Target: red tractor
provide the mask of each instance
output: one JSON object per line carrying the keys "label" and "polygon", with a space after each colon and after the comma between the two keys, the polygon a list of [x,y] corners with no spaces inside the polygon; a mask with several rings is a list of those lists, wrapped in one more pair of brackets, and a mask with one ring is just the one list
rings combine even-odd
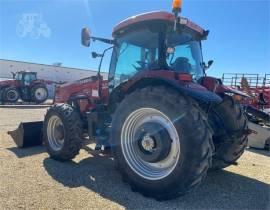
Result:
{"label": "red tractor", "polygon": [[82,44],[88,47],[91,39],[112,45],[101,54],[92,53],[92,57],[101,57],[101,63],[106,51],[112,49],[111,61],[109,71],[108,82],[99,73],[95,76],[59,86],[56,91],[55,103],[48,111],[45,117],[43,131],[44,143],[51,158],[61,161],[71,160],[78,154],[83,144],[83,136],[87,135],[97,142],[97,150],[111,149],[116,165],[124,180],[130,184],[132,189],[150,197],[160,200],[172,199],[186,193],[203,181],[209,170],[221,169],[235,163],[243,153],[246,146],[248,133],[247,122],[242,109],[232,96],[237,95],[247,96],[243,93],[227,87],[222,84],[221,80],[206,76],[205,71],[213,63],[204,64],[202,56],[202,40],[206,39],[209,32],[203,29],[189,20],[178,16],[181,7],[176,0],[174,6],[174,14],[163,12],[152,12],[131,17],[123,21],[114,28],[112,35],[112,40],[91,36],[87,28],[82,29]]}
{"label": "red tractor", "polygon": [[34,102],[38,104],[42,103],[47,100],[48,96],[48,91],[46,87],[46,82],[42,80],[38,80],[37,77],[37,73],[35,72],[19,71],[21,72],[13,73],[13,79],[2,81],[0,83],[0,102],[5,103],[5,102],[10,103],[15,103],[20,99],[26,102]]}

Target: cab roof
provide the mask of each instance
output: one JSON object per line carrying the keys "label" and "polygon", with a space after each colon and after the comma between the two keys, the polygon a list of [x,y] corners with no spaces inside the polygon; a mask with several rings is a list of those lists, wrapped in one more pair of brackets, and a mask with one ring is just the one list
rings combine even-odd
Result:
{"label": "cab roof", "polygon": [[[153,21],[157,20],[164,21],[174,22],[175,18],[174,14],[162,11],[155,11],[153,12],[145,13],[130,17],[122,21],[114,27],[112,35],[113,35],[114,38],[116,34],[122,30],[123,30],[128,27],[138,23],[149,21]],[[199,34],[204,35],[205,31],[205,30],[196,24],[185,18],[181,17],[179,20],[180,23],[193,30],[194,31],[198,32]]]}
{"label": "cab roof", "polygon": [[17,74],[21,73],[22,74],[37,74],[37,72],[27,71],[20,71],[16,72]]}

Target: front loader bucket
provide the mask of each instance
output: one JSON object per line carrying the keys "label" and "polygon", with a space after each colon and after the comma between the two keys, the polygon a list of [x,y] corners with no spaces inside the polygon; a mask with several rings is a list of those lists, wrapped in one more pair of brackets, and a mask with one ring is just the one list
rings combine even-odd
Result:
{"label": "front loader bucket", "polygon": [[35,146],[42,145],[42,134],[43,122],[41,121],[37,121],[39,122],[26,122],[20,123],[19,127],[16,130],[12,131],[8,131],[8,134],[11,136],[18,147],[22,148]]}

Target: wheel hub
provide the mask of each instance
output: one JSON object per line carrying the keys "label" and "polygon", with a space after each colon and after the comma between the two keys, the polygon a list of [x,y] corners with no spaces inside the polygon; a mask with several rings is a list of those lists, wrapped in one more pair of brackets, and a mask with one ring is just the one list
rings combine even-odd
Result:
{"label": "wheel hub", "polygon": [[171,139],[168,133],[164,127],[158,123],[154,122],[147,122],[143,124],[142,124],[140,128],[138,129],[136,134],[137,144],[138,145],[136,148],[138,151],[139,156],[145,161],[149,162],[150,163],[154,163],[162,160],[165,159],[169,152],[171,147]]}
{"label": "wheel hub", "polygon": [[36,89],[35,93],[35,97],[39,100],[44,100],[47,96],[46,90],[43,88],[39,88],[37,89]]}
{"label": "wheel hub", "polygon": [[151,108],[141,108],[131,113],[124,122],[121,133],[121,146],[123,154],[127,163],[133,171],[143,178],[150,180],[159,180],[169,175],[174,169],[180,157],[180,143],[178,133],[172,121],[164,114],[158,110]]}
{"label": "wheel hub", "polygon": [[7,99],[10,100],[15,100],[18,96],[17,92],[13,90],[12,90],[8,92],[7,95]]}
{"label": "wheel hub", "polygon": [[64,129],[62,125],[56,125],[55,130],[55,139],[56,137],[59,141],[60,140],[64,138]]}
{"label": "wheel hub", "polygon": [[155,142],[153,138],[147,134],[147,135],[144,136],[141,142],[141,145],[143,149],[149,152],[152,152],[154,148],[155,144]]}
{"label": "wheel hub", "polygon": [[64,144],[65,132],[64,126],[62,120],[57,116],[55,115],[51,117],[48,122],[47,131],[48,140],[51,147],[54,151],[60,151]]}

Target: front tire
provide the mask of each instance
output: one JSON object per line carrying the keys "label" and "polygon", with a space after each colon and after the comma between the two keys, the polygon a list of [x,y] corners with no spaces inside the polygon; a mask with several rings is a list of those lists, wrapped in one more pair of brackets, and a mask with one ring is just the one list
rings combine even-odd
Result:
{"label": "front tire", "polygon": [[213,146],[211,137],[212,135],[205,118],[195,102],[188,98],[169,88],[163,87],[148,87],[143,89],[137,90],[130,94],[121,102],[113,116],[111,139],[112,150],[119,170],[122,175],[124,181],[127,181],[131,186],[132,190],[137,191],[148,197],[149,196],[161,200],[165,200],[175,198],[186,193],[199,184],[206,176],[207,171],[211,164]]}
{"label": "front tire", "polygon": [[81,148],[82,142],[82,123],[78,113],[72,106],[65,104],[61,105],[55,105],[50,108],[47,113],[45,117],[44,124],[44,142],[48,152],[51,158],[61,161],[65,161],[73,159],[79,152]]}
{"label": "front tire", "polygon": [[215,147],[215,154],[213,157],[213,163],[212,170],[216,170],[224,168],[229,166],[235,163],[241,156],[243,154],[248,142],[247,131],[248,127],[247,124],[247,120],[242,109],[240,105],[235,102],[234,99],[228,96],[225,96],[222,103],[214,107],[209,114],[210,122],[213,128],[214,132],[213,140]]}

